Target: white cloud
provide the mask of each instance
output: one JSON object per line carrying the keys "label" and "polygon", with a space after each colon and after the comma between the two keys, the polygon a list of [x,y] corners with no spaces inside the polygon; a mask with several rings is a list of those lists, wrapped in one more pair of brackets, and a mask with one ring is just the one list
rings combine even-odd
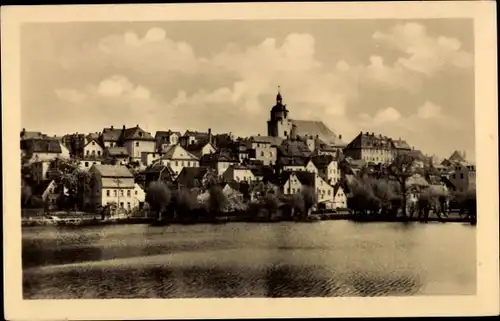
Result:
{"label": "white cloud", "polygon": [[420,106],[417,111],[418,118],[419,117],[423,119],[429,119],[436,118],[441,116],[441,106],[435,105],[434,103],[426,101],[424,105]]}
{"label": "white cloud", "polygon": [[62,88],[64,89],[55,89],[56,96],[61,100],[64,101],[72,103],[79,103],[83,101],[87,98],[87,95],[84,93],[74,89],[66,89]]}
{"label": "white cloud", "polygon": [[417,23],[396,24],[389,32],[376,31],[373,35],[373,39],[381,43],[384,43],[405,53],[406,57],[398,59],[397,64],[407,69],[430,76],[436,72],[449,65],[461,68],[470,68],[473,64],[473,58],[471,54],[461,49],[461,43],[458,39],[441,36],[433,36],[428,34],[425,26]]}

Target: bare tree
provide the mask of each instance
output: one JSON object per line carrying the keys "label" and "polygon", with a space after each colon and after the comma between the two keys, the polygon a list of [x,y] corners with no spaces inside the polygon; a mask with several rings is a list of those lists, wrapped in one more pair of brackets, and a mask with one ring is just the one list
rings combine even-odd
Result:
{"label": "bare tree", "polygon": [[400,184],[403,203],[402,206],[402,211],[403,217],[407,217],[407,211],[406,207],[407,201],[407,182],[409,178],[415,174],[415,158],[408,154],[401,154],[397,155],[393,162],[392,162],[388,168],[389,177],[395,180]]}

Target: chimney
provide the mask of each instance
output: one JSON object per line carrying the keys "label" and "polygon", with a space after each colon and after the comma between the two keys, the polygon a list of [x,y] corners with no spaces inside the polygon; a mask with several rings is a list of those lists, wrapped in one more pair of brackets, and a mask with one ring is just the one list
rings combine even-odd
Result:
{"label": "chimney", "polygon": [[126,126],[124,124],[122,128],[124,131],[126,128]]}
{"label": "chimney", "polygon": [[342,139],[342,135],[340,135],[338,137],[340,141]]}
{"label": "chimney", "polygon": [[114,128],[114,126],[112,124],[110,128],[112,131]]}
{"label": "chimney", "polygon": [[139,128],[139,125],[137,123],[136,128]]}
{"label": "chimney", "polygon": [[373,136],[375,136],[373,131],[371,134]]}

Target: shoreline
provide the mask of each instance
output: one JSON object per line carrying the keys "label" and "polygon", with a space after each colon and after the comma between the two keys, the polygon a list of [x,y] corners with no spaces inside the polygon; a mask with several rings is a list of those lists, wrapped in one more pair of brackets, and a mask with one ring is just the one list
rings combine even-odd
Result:
{"label": "shoreline", "polygon": [[371,216],[359,216],[349,213],[337,213],[333,214],[313,214],[307,219],[299,220],[276,218],[249,217],[247,216],[223,216],[211,219],[200,219],[187,221],[179,220],[171,220],[159,221],[153,218],[140,217],[122,218],[101,220],[99,219],[82,219],[76,218],[55,220],[46,218],[22,219],[22,227],[50,226],[81,227],[116,225],[127,225],[148,224],[152,226],[187,225],[208,224],[245,223],[278,223],[283,222],[306,223],[312,223],[324,221],[329,221],[344,220],[361,223],[392,223],[396,222],[401,223],[426,223],[430,222],[449,223],[464,223],[474,225],[477,223],[466,217],[444,217],[443,219],[433,216],[426,219],[415,217],[401,217],[391,218]]}

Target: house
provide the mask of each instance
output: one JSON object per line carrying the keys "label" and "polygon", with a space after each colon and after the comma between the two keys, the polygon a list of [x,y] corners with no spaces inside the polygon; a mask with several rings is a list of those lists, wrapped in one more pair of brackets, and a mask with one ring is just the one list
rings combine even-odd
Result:
{"label": "house", "polygon": [[306,166],[305,165],[305,170],[308,172],[314,173],[318,174],[319,173],[318,169],[315,165],[312,159],[309,159]]}
{"label": "house", "polygon": [[223,178],[227,181],[246,182],[250,182],[255,180],[255,176],[250,168],[246,166],[233,164],[234,165],[229,166],[227,170],[222,174]]}
{"label": "house", "polygon": [[136,189],[136,185],[133,174],[124,165],[93,165],[90,170],[93,176],[94,182],[91,193],[91,203],[97,206],[105,206],[114,203],[118,206],[118,209],[129,211],[139,206],[139,201],[136,197],[135,193]]}
{"label": "house", "polygon": [[20,134],[20,138],[21,140],[32,139],[40,139],[47,138],[47,135],[44,134],[40,132],[32,131],[27,131],[25,130],[27,129],[23,128]]}
{"label": "house", "polygon": [[267,165],[263,165],[263,163],[259,161],[254,160],[254,161],[249,160],[245,160],[242,164],[251,170],[255,178],[255,180],[268,182],[267,181],[272,181],[275,171],[273,167],[274,166]]}
{"label": "house", "polygon": [[21,142],[21,149],[25,151],[26,158],[28,162],[45,161],[49,161],[62,156],[69,156],[69,152],[66,147],[63,155],[63,149],[62,145],[59,141],[52,139],[45,138],[43,139],[34,138],[32,139],[26,139]]}
{"label": "house", "polygon": [[394,158],[393,143],[391,138],[373,133],[367,133],[360,132],[344,149],[343,153],[347,156],[355,160],[362,160],[366,162],[381,163],[391,163]]}
{"label": "house", "polygon": [[174,175],[178,175],[184,168],[189,167],[199,167],[199,158],[189,152],[179,144],[172,146],[164,152],[164,155],[157,161],[165,166],[169,166],[172,170]]}
{"label": "house", "polygon": [[122,133],[119,140],[120,144],[127,149],[131,162],[136,162],[140,163],[142,159],[142,152],[148,152],[152,153],[155,152],[156,144],[156,140],[152,137],[150,133],[145,131],[137,125],[131,128],[127,128],[123,127]]}
{"label": "house", "polygon": [[209,169],[204,167],[184,167],[176,179],[176,182],[179,187],[190,188],[188,189],[195,188],[199,188],[203,187],[207,183],[207,179],[211,178]]}
{"label": "house", "polygon": [[342,186],[338,183],[334,185],[334,204],[335,208],[346,209],[347,207],[347,196]]}
{"label": "house", "polygon": [[120,145],[118,145],[120,138],[122,134],[122,130],[118,128],[118,129],[112,126],[109,128],[104,128],[101,135],[99,139],[101,144],[102,148],[117,147]]}
{"label": "house", "polygon": [[281,157],[278,161],[277,163],[278,167],[282,169],[284,171],[306,171],[306,167],[309,162],[309,158],[303,158],[285,157]]}
{"label": "house", "polygon": [[34,187],[33,185],[32,191],[33,195],[39,196],[47,205],[50,210],[56,207],[59,196],[56,182],[53,180],[45,180],[39,182]]}
{"label": "house", "polygon": [[449,177],[450,182],[453,184],[458,192],[467,192],[476,189],[476,165],[466,162],[455,162],[451,167],[451,171]]}
{"label": "house", "polygon": [[211,154],[216,152],[216,148],[215,147],[211,142],[202,140],[197,142],[196,142],[187,146],[186,150],[197,157],[200,158],[204,155]]}
{"label": "house", "polygon": [[103,148],[100,144],[97,139],[89,138],[91,139],[88,138],[86,143],[83,147],[83,156],[86,157],[102,157],[104,149]]}
{"label": "house", "polygon": [[278,184],[285,195],[292,195],[300,192],[304,186],[309,186],[316,192],[317,202],[322,203],[331,204],[334,199],[334,188],[321,178],[318,174],[304,171],[283,171],[278,178]]}
{"label": "house", "polygon": [[31,169],[32,177],[33,181],[39,183],[43,181],[48,180],[50,175],[49,176],[50,171],[49,170],[51,166],[51,161],[43,160],[39,160],[41,161],[35,161],[31,163]]}
{"label": "house", "polygon": [[180,137],[179,141],[180,145],[181,145],[185,148],[190,145],[203,142],[212,142],[212,133],[210,128],[209,127],[208,132],[201,132],[188,130]]}
{"label": "house", "polygon": [[144,189],[137,183],[135,183],[134,188],[134,204],[138,204],[135,206],[137,207],[141,210],[144,204],[146,194]]}
{"label": "house", "polygon": [[85,155],[84,150],[85,145],[89,142],[84,134],[75,133],[73,134],[64,135],[61,140],[62,144],[67,147],[72,158],[81,158]]}
{"label": "house", "polygon": [[78,162],[78,166],[80,170],[86,171],[90,170],[90,168],[94,165],[101,165],[103,162],[103,158],[101,157],[94,156],[91,156],[87,157],[83,157],[85,158],[79,160]]}
{"label": "house", "polygon": [[251,136],[247,142],[247,146],[248,158],[257,160],[261,161],[266,165],[275,165],[277,158],[277,146],[281,145],[282,139],[278,137],[266,136]]}
{"label": "house", "polygon": [[159,162],[149,166],[145,169],[143,173],[145,186],[149,186],[150,183],[154,181],[159,181],[163,182],[168,186],[174,181],[175,175],[169,165],[166,166]]}
{"label": "house", "polygon": [[200,166],[210,168],[215,170],[218,176],[223,175],[226,170],[232,165],[235,165],[239,163],[238,159],[234,156],[231,150],[225,149],[221,149],[216,152],[211,154],[203,155],[200,160]]}
{"label": "house", "polygon": [[333,185],[337,184],[340,180],[341,176],[341,173],[338,162],[333,156],[329,155],[319,155],[321,156],[316,156],[311,159],[317,169],[317,173],[326,181],[330,184]]}
{"label": "house", "polygon": [[141,159],[141,163],[145,166],[149,166],[162,158],[165,154],[164,152],[160,152],[156,151],[158,152],[142,152]]}
{"label": "house", "polygon": [[114,146],[116,147],[109,147],[105,148],[104,153],[103,151],[104,159],[108,162],[115,163],[121,165],[125,165],[129,163],[129,154],[127,149],[123,147],[118,147]]}
{"label": "house", "polygon": [[156,147],[156,151],[161,152],[167,150],[170,146],[178,144],[181,136],[180,132],[168,130],[169,131],[157,131],[155,135]]}

